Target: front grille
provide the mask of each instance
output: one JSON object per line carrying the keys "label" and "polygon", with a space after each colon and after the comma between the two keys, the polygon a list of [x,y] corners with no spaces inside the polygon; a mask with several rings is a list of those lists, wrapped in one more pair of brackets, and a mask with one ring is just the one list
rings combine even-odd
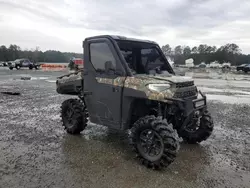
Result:
{"label": "front grille", "polygon": [[196,96],[197,93],[195,88],[194,90],[190,90],[186,91],[178,92],[175,93],[174,98],[186,98]]}
{"label": "front grille", "polygon": [[193,86],[194,85],[194,81],[190,81],[186,82],[176,83],[176,88],[180,88]]}

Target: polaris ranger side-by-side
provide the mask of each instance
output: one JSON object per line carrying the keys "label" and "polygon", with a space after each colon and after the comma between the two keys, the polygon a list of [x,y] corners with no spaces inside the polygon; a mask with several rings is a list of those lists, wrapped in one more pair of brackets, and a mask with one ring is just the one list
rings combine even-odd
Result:
{"label": "polaris ranger side-by-side", "polygon": [[68,99],[62,103],[62,113],[61,111],[63,125],[69,134],[78,134],[85,129],[88,121],[115,129],[122,130],[130,129],[129,139],[132,147],[142,164],[150,168],[158,169],[167,166],[173,162],[176,157],[179,147],[179,136],[188,143],[198,143],[207,139],[211,134],[213,130],[213,122],[212,118],[207,110],[207,105],[206,96],[199,92],[192,79],[186,77],[176,76],[174,72],[157,43],[150,41],[134,39],[118,36],[108,36],[104,35],[86,38],[83,43],[84,53],[84,68],[75,73],[58,78],[56,84],[58,93],[63,94],[78,95],[80,99]]}

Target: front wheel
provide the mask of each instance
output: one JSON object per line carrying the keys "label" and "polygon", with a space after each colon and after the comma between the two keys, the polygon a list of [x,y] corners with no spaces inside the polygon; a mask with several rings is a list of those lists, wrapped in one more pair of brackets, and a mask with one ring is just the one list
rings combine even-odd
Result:
{"label": "front wheel", "polygon": [[88,115],[87,110],[85,106],[80,99],[68,99],[63,102],[61,108],[61,114],[63,125],[66,130],[69,134],[78,134],[86,128],[88,120]]}
{"label": "front wheel", "polygon": [[13,67],[9,67],[10,70],[13,70]]}
{"label": "front wheel", "polygon": [[183,138],[183,140],[190,144],[194,144],[199,143],[208,139],[212,133],[214,127],[213,120],[209,112],[206,110],[201,117],[197,119],[193,119],[187,126],[181,128],[178,131],[179,136]]}
{"label": "front wheel", "polygon": [[130,143],[134,151],[137,155],[137,157],[142,164],[149,168],[157,169],[161,169],[162,167],[166,167],[172,163],[176,157],[177,153],[179,149],[179,140],[177,132],[173,129],[172,125],[167,123],[167,121],[159,117],[151,116],[146,116],[136,121],[134,125],[131,130],[131,134],[129,135]]}

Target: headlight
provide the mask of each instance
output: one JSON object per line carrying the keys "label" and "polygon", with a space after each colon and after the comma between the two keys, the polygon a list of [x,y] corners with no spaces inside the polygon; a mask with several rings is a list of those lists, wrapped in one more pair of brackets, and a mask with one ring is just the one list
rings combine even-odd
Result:
{"label": "headlight", "polygon": [[161,92],[170,88],[172,86],[169,84],[163,83],[165,84],[149,84],[147,85],[148,89],[154,91]]}

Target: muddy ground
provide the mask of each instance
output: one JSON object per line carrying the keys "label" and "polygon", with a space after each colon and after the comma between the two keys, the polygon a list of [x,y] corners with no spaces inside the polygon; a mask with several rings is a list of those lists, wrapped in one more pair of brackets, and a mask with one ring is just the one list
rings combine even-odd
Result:
{"label": "muddy ground", "polygon": [[[215,121],[215,129],[213,135],[206,141],[198,145],[190,145],[182,144],[179,154],[174,163],[165,170],[160,172],[150,170],[138,164],[130,150],[125,134],[112,132],[104,127],[90,124],[80,136],[73,136],[66,134],[61,125],[59,112],[61,102],[70,97],[57,94],[55,90],[55,77],[64,73],[60,72],[49,72],[22,70],[10,70],[0,69],[0,92],[7,91],[19,91],[21,95],[12,96],[0,93],[0,188],[60,187],[106,187],[123,188],[134,187],[138,188],[155,187],[159,188],[188,187],[214,187],[218,188],[227,187],[250,187],[250,114],[250,85],[248,81],[234,81],[202,79],[194,80],[201,90],[208,94],[209,108]],[[32,80],[20,80],[21,76],[28,75],[32,76]]]}

